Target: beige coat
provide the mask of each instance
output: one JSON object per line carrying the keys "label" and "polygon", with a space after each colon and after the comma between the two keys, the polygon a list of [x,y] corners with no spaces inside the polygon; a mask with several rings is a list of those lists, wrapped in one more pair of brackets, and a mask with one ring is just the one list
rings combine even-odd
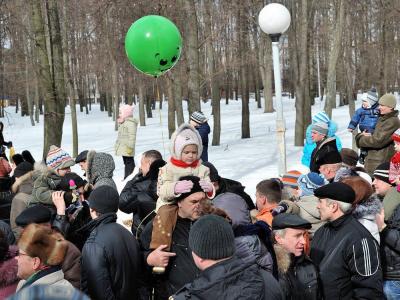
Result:
{"label": "beige coat", "polygon": [[[179,196],[174,193],[174,188],[177,181],[179,181],[179,178],[183,176],[197,176],[202,180],[206,180],[211,182],[209,175],[210,173],[209,168],[201,164],[200,164],[195,168],[184,168],[178,167],[174,165],[169,161],[165,166],[160,169],[158,178],[157,193],[159,197],[157,201],[156,212],[158,211],[159,207],[170,203],[174,198]],[[215,190],[211,198],[215,195]]]}
{"label": "beige coat", "polygon": [[132,117],[130,117],[125,119],[125,121],[119,125],[118,130],[118,137],[115,144],[115,156],[121,156],[134,157],[135,153],[136,134],[137,130],[138,120]]}
{"label": "beige coat", "polygon": [[10,222],[11,228],[14,234],[17,241],[22,230],[22,229],[16,225],[15,220],[18,215],[24,210],[28,207],[28,203],[32,200],[32,195],[33,183],[32,176],[33,170],[20,177],[16,178],[16,180],[12,186],[12,191],[15,195],[12,201],[10,215]]}
{"label": "beige coat", "polygon": [[[55,272],[54,272],[47,275],[37,280],[30,285],[39,285],[58,286],[63,286],[68,288],[75,289],[74,288],[71,283],[64,279],[64,273],[60,270]],[[18,284],[16,291],[18,292],[22,287],[25,284],[26,280],[21,280]]]}

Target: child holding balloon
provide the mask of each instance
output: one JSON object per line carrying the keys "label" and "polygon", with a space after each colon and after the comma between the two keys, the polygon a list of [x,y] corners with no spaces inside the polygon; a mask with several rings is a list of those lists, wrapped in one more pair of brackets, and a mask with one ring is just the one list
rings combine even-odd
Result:
{"label": "child holding balloon", "polygon": [[[164,250],[170,251],[172,240],[172,233],[177,221],[178,211],[178,206],[174,203],[174,199],[191,190],[193,186],[193,182],[186,180],[179,181],[179,178],[190,175],[200,177],[200,186],[210,199],[214,197],[215,191],[209,177],[209,168],[201,164],[200,158],[202,151],[202,140],[197,130],[188,124],[183,124],[171,135],[171,144],[170,149],[172,157],[168,163],[159,170],[157,192],[159,197],[157,201],[156,210],[157,214],[153,221],[152,237],[150,245],[150,249],[155,249],[162,245],[168,245]],[[163,268],[158,268],[160,272],[164,272]]]}

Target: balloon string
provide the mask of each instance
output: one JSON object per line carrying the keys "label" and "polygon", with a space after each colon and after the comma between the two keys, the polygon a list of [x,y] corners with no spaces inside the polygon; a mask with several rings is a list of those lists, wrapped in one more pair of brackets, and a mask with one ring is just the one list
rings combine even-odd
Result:
{"label": "balloon string", "polygon": [[164,134],[162,124],[162,116],[160,108],[161,104],[160,92],[159,91],[159,84],[157,76],[156,78],[156,88],[157,100],[159,100],[160,102],[158,108],[159,115],[160,121],[161,131],[162,139],[163,149],[164,159],[166,156]]}

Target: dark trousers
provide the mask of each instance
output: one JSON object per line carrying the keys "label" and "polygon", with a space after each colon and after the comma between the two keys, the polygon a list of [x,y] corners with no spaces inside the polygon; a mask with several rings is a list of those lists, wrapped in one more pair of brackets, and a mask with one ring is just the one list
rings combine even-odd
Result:
{"label": "dark trousers", "polygon": [[130,175],[133,171],[135,167],[134,157],[131,157],[123,156],[123,161],[125,166],[125,170],[124,179]]}

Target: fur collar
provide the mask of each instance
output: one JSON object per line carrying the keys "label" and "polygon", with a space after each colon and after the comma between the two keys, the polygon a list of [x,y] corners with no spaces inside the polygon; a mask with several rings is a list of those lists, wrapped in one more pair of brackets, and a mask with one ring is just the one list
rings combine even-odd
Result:
{"label": "fur collar", "polygon": [[32,179],[32,177],[33,171],[31,171],[29,172],[18,178],[17,177],[12,187],[12,191],[13,193],[17,193],[18,192],[21,185],[26,182],[30,179]]}
{"label": "fur collar", "polygon": [[17,276],[17,272],[18,268],[16,259],[15,258],[18,252],[18,250],[17,246],[10,246],[7,255],[8,259],[0,263],[0,287],[5,287],[15,283],[20,280]]}
{"label": "fur collar", "polygon": [[379,214],[382,208],[383,207],[381,202],[378,197],[373,195],[368,199],[358,204],[353,211],[353,216],[357,219],[358,219],[371,215],[376,216],[374,215]]}
{"label": "fur collar", "polygon": [[284,274],[288,271],[291,264],[291,256],[283,247],[278,244],[274,244],[274,249],[276,257],[278,268],[279,275],[280,274]]}

